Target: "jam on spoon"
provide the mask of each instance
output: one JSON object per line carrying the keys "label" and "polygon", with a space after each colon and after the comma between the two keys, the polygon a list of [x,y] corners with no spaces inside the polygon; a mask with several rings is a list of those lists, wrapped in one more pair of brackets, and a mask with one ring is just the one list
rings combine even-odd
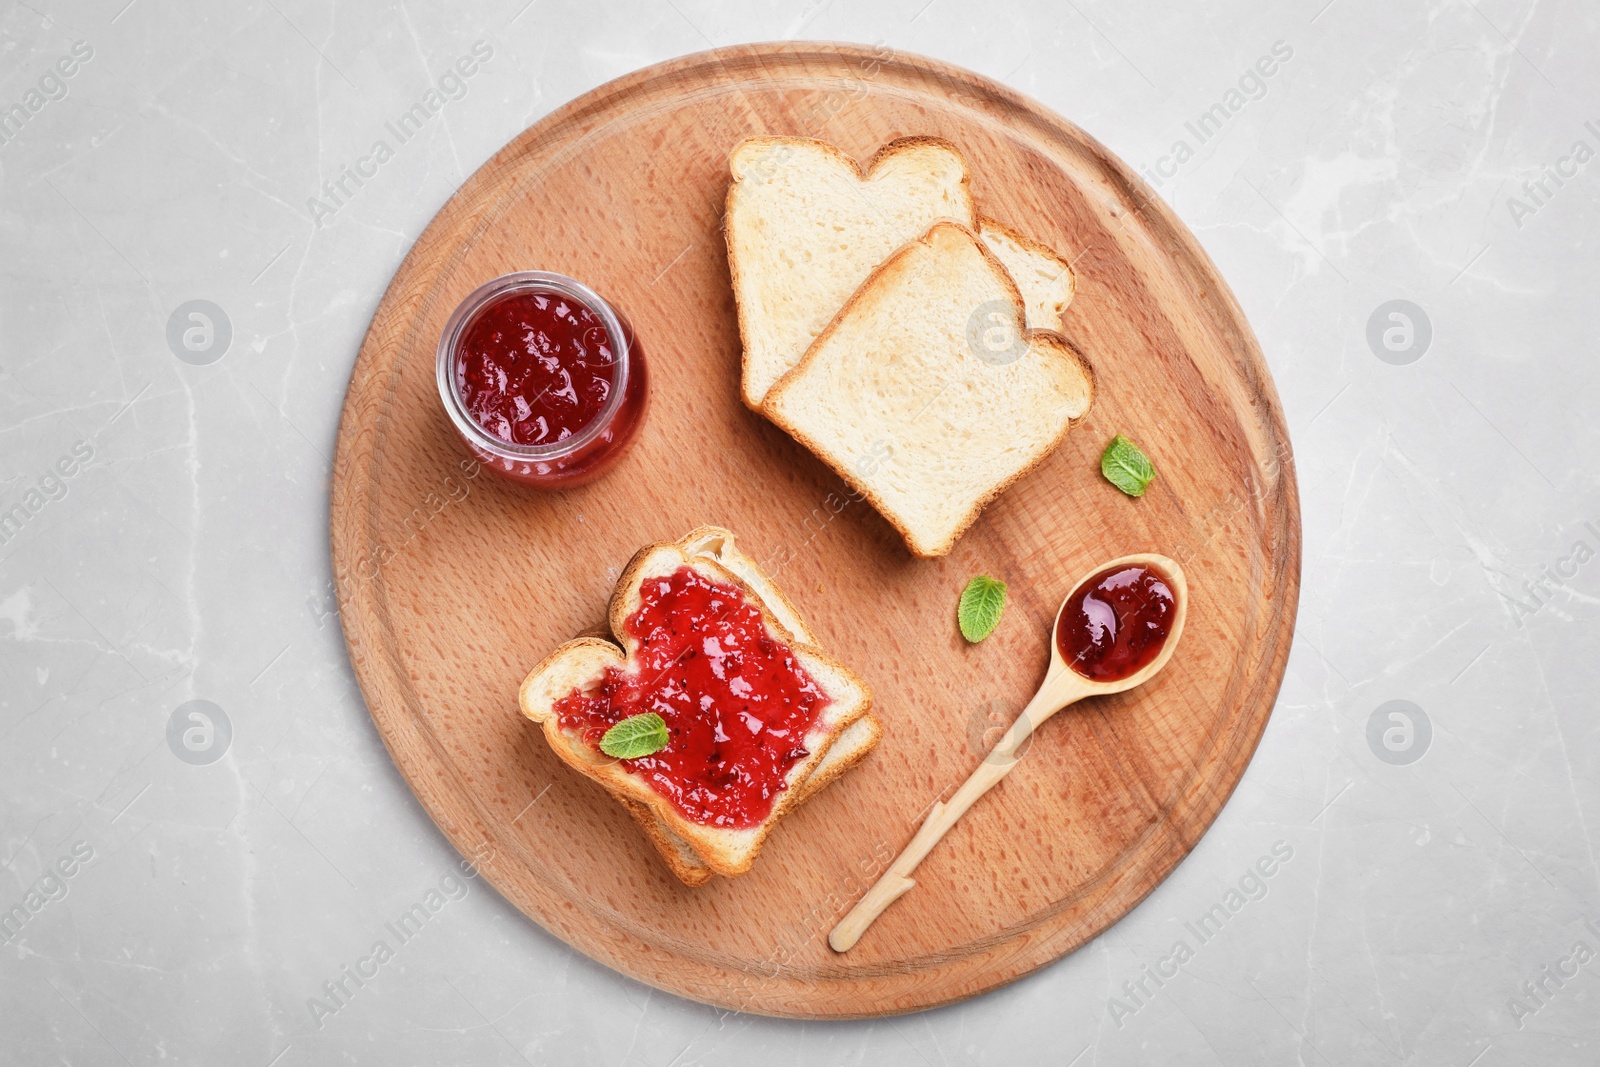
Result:
{"label": "jam on spoon", "polygon": [[1067,599],[1060,613],[1055,636],[1060,654],[1070,668],[1092,681],[1109,682],[1127,678],[1147,666],[1161,653],[1177,612],[1173,592],[1166,578],[1153,567],[1139,563],[1128,563],[1101,571],[1080,584]]}

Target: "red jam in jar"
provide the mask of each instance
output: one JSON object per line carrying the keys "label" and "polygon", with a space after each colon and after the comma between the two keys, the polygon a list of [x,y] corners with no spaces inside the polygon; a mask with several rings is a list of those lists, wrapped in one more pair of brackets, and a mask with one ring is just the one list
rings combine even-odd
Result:
{"label": "red jam in jar", "polygon": [[589,308],[551,292],[512,292],[486,305],[465,329],[458,344],[454,372],[463,403],[476,422],[500,440],[516,445],[545,446],[567,440],[596,419],[609,397],[615,379],[615,356],[607,330]]}
{"label": "red jam in jar", "polygon": [[1157,658],[1169,635],[1175,617],[1176,603],[1167,578],[1154,568],[1140,564],[1125,564],[1107,569],[1086,580],[1072,593],[1062,610],[1055,630],[1059,653],[1073,670],[1092,681],[1113,682],[1132,676]]}
{"label": "red jam in jar", "polygon": [[646,370],[636,338],[626,321],[598,295],[570,278],[545,272],[522,272],[498,278],[475,291],[455,312],[441,340],[438,358],[439,389],[448,414],[471,452],[494,471],[523,484],[551,488],[573,487],[600,476],[616,462],[637,432],[647,398]]}
{"label": "red jam in jar", "polygon": [[787,786],[786,779],[795,765],[810,755],[804,739],[830,701],[786,645],[772,636],[759,609],[736,587],[713,581],[687,565],[668,575],[646,579],[640,587],[641,604],[624,624],[636,647],[629,669],[608,667],[599,685],[575,690],[554,704],[561,727],[578,733],[595,751],[608,728],[631,715],[655,712],[667,723],[669,742],[653,755],[619,761],[693,823],[722,828],[749,828],[764,821]]}

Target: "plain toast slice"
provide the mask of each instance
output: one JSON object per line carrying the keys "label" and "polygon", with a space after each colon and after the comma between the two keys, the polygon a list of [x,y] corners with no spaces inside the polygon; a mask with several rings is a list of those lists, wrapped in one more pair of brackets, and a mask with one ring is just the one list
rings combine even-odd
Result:
{"label": "plain toast slice", "polygon": [[[619,580],[610,605],[609,622],[617,643],[599,638],[581,638],[562,645],[529,673],[518,696],[523,714],[541,725],[552,750],[570,766],[601,784],[627,807],[661,851],[669,866],[688,884],[703,882],[710,875],[690,866],[690,855],[711,872],[733,877],[747,872],[773,827],[799,802],[800,786],[811,777],[842,732],[869,712],[871,699],[867,685],[850,670],[812,646],[799,642],[751,587],[729,569],[704,555],[689,553],[682,542],[651,545],[636,555]],[[625,623],[641,604],[640,586],[648,580],[668,578],[684,565],[711,581],[736,588],[748,603],[759,609],[767,636],[785,646],[829,701],[820,710],[801,741],[808,754],[790,767],[784,779],[785,786],[760,824],[743,828],[723,828],[693,822],[643,780],[584,741],[579,732],[562,727],[555,704],[575,690],[587,690],[601,683],[608,668],[631,669],[637,649]]]}
{"label": "plain toast slice", "polygon": [[1026,329],[1023,294],[999,260],[970,229],[942,221],[886,261],[851,298],[795,367],[768,394],[763,413],[808,447],[865,496],[896,527],[916,556],[944,556],[989,501],[1047,456],[1092,402],[1095,386],[1089,364],[1059,332]]}

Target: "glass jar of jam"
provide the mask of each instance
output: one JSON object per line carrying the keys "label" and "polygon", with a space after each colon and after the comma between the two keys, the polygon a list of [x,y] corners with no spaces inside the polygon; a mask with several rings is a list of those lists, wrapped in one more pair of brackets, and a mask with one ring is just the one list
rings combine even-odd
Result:
{"label": "glass jar of jam", "polygon": [[519,484],[551,490],[578,486],[601,476],[618,461],[638,432],[649,397],[644,355],[629,324],[605,299],[572,278],[544,271],[522,271],[495,278],[470,294],[453,313],[441,337],[437,357],[437,383],[444,408],[469,451],[488,468]]}

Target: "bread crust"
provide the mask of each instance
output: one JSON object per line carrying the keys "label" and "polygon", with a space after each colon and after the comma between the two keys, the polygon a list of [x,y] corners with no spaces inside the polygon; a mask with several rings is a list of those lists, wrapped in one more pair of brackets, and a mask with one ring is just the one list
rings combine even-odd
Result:
{"label": "bread crust", "polygon": [[[871,741],[845,759],[837,761],[831,766],[824,766],[825,761],[819,762],[818,767],[809,776],[794,787],[796,794],[793,807],[798,807],[806,802],[827,786],[860,763],[876,746],[883,736],[884,728],[880,721],[870,710],[856,721],[867,724],[872,736]],[[824,751],[824,758],[831,749],[832,745]],[[834,743],[840,738],[835,734]]]}
{"label": "bread crust", "polygon": [[848,166],[860,181],[870,181],[881,166],[901,152],[930,147],[948,150],[961,165],[962,176],[959,184],[969,208],[970,221],[977,222],[977,210],[970,191],[970,169],[964,156],[954,144],[944,139],[925,135],[913,135],[889,141],[876,151],[865,169],[852,157],[830,143],[814,138],[787,136],[760,136],[745,138],[735,145],[729,155],[730,172],[733,179],[725,196],[722,224],[735,300],[741,349],[740,378],[740,397],[749,409],[761,412],[763,398],[754,398],[749,394],[750,331],[745,303],[738,295],[742,293],[743,265],[737,253],[729,223],[738,189],[742,179],[736,160],[741,151],[752,145],[800,145],[820,149]]}
{"label": "bread crust", "polygon": [[[544,658],[526,677],[519,691],[519,705],[524,716],[540,724],[551,749],[569,766],[603,786],[624,803],[676,875],[688,885],[702,884],[713,873],[733,877],[747,872],[776,824],[815,789],[805,790],[813,773],[841,732],[871,711],[871,688],[856,673],[811,644],[797,640],[777,618],[759,594],[733,572],[712,559],[684,551],[691,538],[649,545],[637,552],[616,584],[607,613],[614,640],[588,637],[568,641]],[[773,637],[787,645],[834,702],[854,699],[812,744],[811,754],[790,769],[787,786],[764,821],[750,830],[728,831],[691,822],[667,800],[605,755],[589,748],[561,728],[553,704],[577,686],[600,681],[605,666],[616,665],[625,669],[637,649],[624,624],[635,608],[644,571],[662,553],[674,553],[677,565],[687,565],[718,582],[736,587],[759,612]],[[750,833],[752,837],[736,851],[718,845],[717,833]],[[680,845],[691,849],[707,870],[702,873],[681,854]],[[825,683],[818,671],[835,673],[845,684]],[[828,772],[827,781],[843,770]]]}
{"label": "bread crust", "polygon": [[[1070,340],[1057,331],[1026,328],[1026,303],[1015,281],[993,253],[973,230],[954,221],[940,220],[924,234],[903,246],[875,269],[816,338],[798,363],[780,378],[768,392],[760,412],[812,451],[858,492],[898,531],[912,553],[919,558],[936,558],[947,554],[990,502],[1048,458],[1060,444],[1073,424],[1082,420],[1092,409],[1098,386],[1092,364]],[[1083,414],[1067,420],[1046,446],[1024,466],[994,486],[978,499],[944,542],[931,546],[919,546],[912,532],[891,513],[880,495],[856,477],[850,466],[830,454],[828,449],[778,412],[775,404],[786,388],[816,362],[822,348],[882,276],[893,269],[918,244],[928,245],[942,229],[957,231],[971,241],[996,272],[1008,292],[1016,315],[1017,332],[1031,348],[1037,340],[1076,368],[1086,379],[1089,395]]]}

